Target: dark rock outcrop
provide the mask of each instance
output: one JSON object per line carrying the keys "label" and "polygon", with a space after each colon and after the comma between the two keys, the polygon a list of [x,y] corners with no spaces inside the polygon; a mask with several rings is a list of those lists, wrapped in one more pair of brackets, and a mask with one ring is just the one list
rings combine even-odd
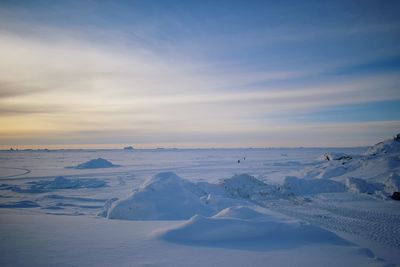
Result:
{"label": "dark rock outcrop", "polygon": [[391,197],[394,201],[395,200],[400,201],[400,192],[394,192]]}

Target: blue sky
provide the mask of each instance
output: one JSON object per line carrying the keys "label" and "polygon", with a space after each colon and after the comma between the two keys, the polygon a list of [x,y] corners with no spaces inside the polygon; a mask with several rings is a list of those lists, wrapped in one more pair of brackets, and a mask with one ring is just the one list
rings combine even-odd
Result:
{"label": "blue sky", "polygon": [[1,1],[0,6],[0,114],[0,147],[118,147],[125,144],[131,144],[137,147],[241,147],[352,146],[369,145],[400,132],[400,11],[400,2],[395,1]]}

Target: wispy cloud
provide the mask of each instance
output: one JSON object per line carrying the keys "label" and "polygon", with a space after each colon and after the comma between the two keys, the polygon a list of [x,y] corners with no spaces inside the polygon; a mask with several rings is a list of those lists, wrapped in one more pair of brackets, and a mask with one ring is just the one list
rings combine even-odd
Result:
{"label": "wispy cloud", "polygon": [[[186,62],[168,63],[168,58],[164,58],[141,47],[134,47],[117,50],[105,40],[100,45],[90,40],[75,39],[70,37],[51,40],[9,35],[5,38],[1,38],[0,47],[1,56],[4,60],[0,64],[4,84],[8,84],[8,90],[2,90],[1,99],[2,107],[0,111],[2,123],[8,131],[33,132],[44,128],[61,129],[66,132],[70,131],[93,130],[100,131],[106,127],[116,130],[154,132],[170,127],[179,128],[180,132],[192,135],[196,133],[233,131],[241,132],[242,124],[252,129],[261,128],[263,123],[274,121],[277,115],[283,124],[285,119],[280,113],[288,114],[301,112],[306,113],[314,108],[380,100],[400,99],[397,85],[399,81],[398,74],[384,74],[365,77],[353,77],[331,82],[316,82],[311,85],[281,86],[268,86],[251,90],[226,90],[241,87],[250,82],[296,78],[301,76],[302,72],[294,73],[289,72],[223,73],[217,76],[210,68],[210,64],[205,71],[204,66]],[[24,127],[16,126],[18,115],[33,122]],[[13,120],[3,119],[13,115]],[[302,71],[307,75],[311,74],[307,71]]]}
{"label": "wispy cloud", "polygon": [[[329,61],[324,60],[327,55],[306,48],[307,41],[316,47],[350,38],[366,37],[375,34],[391,36],[399,28],[397,24],[378,24],[345,28],[337,27],[327,31],[323,27],[307,28],[302,25],[303,33],[296,27],[281,28],[277,27],[267,31],[256,29],[240,34],[236,32],[195,36],[190,31],[195,25],[186,26],[178,19],[173,23],[186,36],[159,36],[153,31],[155,26],[147,23],[132,26],[133,30],[102,30],[98,27],[82,28],[17,21],[13,19],[0,19],[4,23],[0,30],[0,145],[52,142],[62,144],[76,142],[114,143],[137,142],[150,145],[158,142],[176,146],[218,146],[218,144],[230,146],[273,146],[324,145],[349,145],[348,141],[335,137],[339,133],[352,132],[350,124],[312,123],[306,120],[293,123],[293,119],[315,112],[322,108],[399,99],[400,70],[332,75],[343,69],[362,63],[396,54],[394,49],[377,49],[376,53],[360,53],[354,56],[337,58],[331,55]],[[396,131],[396,121],[382,122],[363,122],[358,128],[375,134]],[[287,139],[293,131],[303,136],[291,141]],[[0,12],[10,18],[15,12],[3,8]],[[294,57],[278,60],[286,52]],[[308,50],[294,54],[291,48]],[[355,144],[362,144],[358,139],[348,138]],[[318,58],[307,59],[308,53]],[[20,14],[28,14],[26,10],[19,10]],[[353,48],[343,54],[351,55]],[[326,134],[327,129],[332,130],[331,134]]]}

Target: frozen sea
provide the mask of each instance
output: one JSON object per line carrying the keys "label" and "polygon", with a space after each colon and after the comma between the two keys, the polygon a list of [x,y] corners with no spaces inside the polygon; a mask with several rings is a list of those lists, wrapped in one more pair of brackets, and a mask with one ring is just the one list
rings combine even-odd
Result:
{"label": "frozen sea", "polygon": [[[400,159],[398,153],[375,158],[363,156],[367,148],[332,148],[248,149],[65,150],[43,151],[0,151],[0,266],[254,266],[394,266],[400,263],[400,203],[390,199],[388,179],[397,180]],[[79,165],[97,158],[105,159],[117,166],[108,168],[73,168]],[[352,155],[352,159],[325,162],[320,159],[326,153]]]}

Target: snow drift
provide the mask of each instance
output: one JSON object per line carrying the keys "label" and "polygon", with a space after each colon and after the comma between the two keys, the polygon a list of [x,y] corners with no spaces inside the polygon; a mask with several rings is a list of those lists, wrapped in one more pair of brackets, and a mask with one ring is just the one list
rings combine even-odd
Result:
{"label": "snow drift", "polygon": [[213,212],[212,208],[199,198],[207,194],[195,184],[184,179],[171,172],[158,173],[159,174],[143,183],[139,189],[126,199],[115,202],[109,210],[107,217],[111,219],[140,220],[177,220],[188,219],[196,214],[209,215]]}
{"label": "snow drift", "polygon": [[93,159],[83,163],[77,165],[77,166],[68,167],[66,168],[83,169],[88,169],[107,168],[120,167],[120,165],[115,165],[109,161],[105,159],[101,158],[96,158],[98,159]]}
{"label": "snow drift", "polygon": [[188,221],[171,229],[159,233],[160,238],[173,242],[195,244],[208,244],[213,245],[227,242],[247,245],[251,244],[264,247],[290,247],[313,243],[346,243],[342,239],[330,232],[301,221],[291,219],[270,211],[265,210],[266,213],[261,213],[249,207],[241,206],[226,208],[212,217],[205,217],[198,215],[194,216]]}

